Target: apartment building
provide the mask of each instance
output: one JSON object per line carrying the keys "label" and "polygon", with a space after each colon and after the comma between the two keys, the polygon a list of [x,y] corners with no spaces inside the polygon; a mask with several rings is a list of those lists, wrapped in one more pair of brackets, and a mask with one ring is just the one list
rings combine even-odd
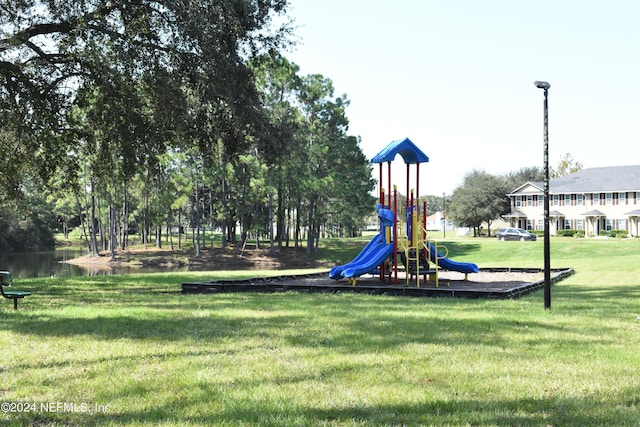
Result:
{"label": "apartment building", "polygon": [[[584,169],[575,173],[550,180],[549,187],[550,207],[549,211],[550,223],[550,234],[557,234],[557,230],[564,229],[585,230],[585,236],[598,236],[602,231],[617,230],[627,230],[631,236],[640,236],[640,166],[603,167]],[[527,182],[508,194],[511,201],[511,212],[503,217],[513,226],[531,230],[544,230],[544,188],[542,182]]]}

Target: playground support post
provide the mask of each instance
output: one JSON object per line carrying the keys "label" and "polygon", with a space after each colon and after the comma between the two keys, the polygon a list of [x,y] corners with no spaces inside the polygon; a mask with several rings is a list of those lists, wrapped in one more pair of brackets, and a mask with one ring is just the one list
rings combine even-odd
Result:
{"label": "playground support post", "polygon": [[537,81],[533,83],[536,87],[544,90],[543,115],[544,113],[544,146],[543,151],[544,173],[544,261],[544,310],[551,309],[550,274],[550,243],[549,220],[549,176],[548,153],[548,90],[550,86],[549,82]]}
{"label": "playground support post", "polygon": [[[387,205],[390,209],[391,205],[391,181],[392,183],[391,176],[391,161],[389,161],[388,163],[387,161],[388,167],[388,187],[389,191],[388,198],[388,203]],[[384,205],[384,200],[383,203]]]}
{"label": "playground support post", "polygon": [[[379,266],[379,280],[383,282],[384,282],[385,271],[384,260]],[[385,192],[384,189],[381,189],[381,203],[383,209],[384,207]],[[381,222],[380,229],[380,233],[386,233],[384,225]]]}
{"label": "playground support post", "polygon": [[410,203],[409,197],[410,181],[410,166],[407,162],[406,167],[406,189],[407,195],[405,204],[407,208],[409,207]]}
{"label": "playground support post", "polygon": [[397,186],[394,185],[394,195],[393,202],[394,200],[393,209],[394,214],[393,229],[394,248],[393,257],[394,279],[394,284],[398,284],[398,261],[397,257],[398,247],[398,218],[397,211],[398,213],[397,204]]}
{"label": "playground support post", "polygon": [[[427,260],[429,259],[429,255],[427,249],[427,201],[427,197],[423,198],[422,217],[422,247],[421,249]],[[427,281],[427,277],[426,273],[423,277],[423,281],[426,285]]]}
{"label": "playground support post", "polygon": [[379,177],[380,197],[380,204],[383,205],[384,205],[384,199],[383,180],[383,170],[382,163],[379,163]]}
{"label": "playground support post", "polygon": [[420,164],[421,163],[416,163],[416,198],[418,201],[420,196],[419,185],[419,175],[420,168],[419,170]]}

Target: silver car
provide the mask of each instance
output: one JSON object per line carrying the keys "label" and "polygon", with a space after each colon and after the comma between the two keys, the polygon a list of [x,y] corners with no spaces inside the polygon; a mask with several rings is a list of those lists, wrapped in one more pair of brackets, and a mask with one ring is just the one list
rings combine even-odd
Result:
{"label": "silver car", "polygon": [[503,241],[507,240],[534,241],[538,238],[533,234],[521,228],[503,228],[499,230],[496,236],[499,240]]}

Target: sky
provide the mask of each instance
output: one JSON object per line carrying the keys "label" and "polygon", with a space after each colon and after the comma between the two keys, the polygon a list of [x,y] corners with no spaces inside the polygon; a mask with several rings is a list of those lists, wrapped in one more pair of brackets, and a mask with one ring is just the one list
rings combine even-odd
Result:
{"label": "sky", "polygon": [[[336,96],[346,94],[350,102],[347,112],[350,135],[360,136],[363,153],[370,159],[392,141],[409,137],[430,159],[420,167],[420,195],[451,194],[474,169],[500,176],[527,167],[543,167],[543,90],[534,87],[535,80],[549,81],[549,165],[554,168],[568,152],[583,168],[640,164],[640,24],[640,3],[635,0],[612,0],[608,1],[576,0],[290,0],[288,16],[294,20],[296,45],[285,52],[285,56],[300,67],[300,75],[321,74],[333,81]],[[398,155],[393,163],[392,180],[404,194],[406,168]],[[377,179],[378,169],[376,164],[372,175]]]}

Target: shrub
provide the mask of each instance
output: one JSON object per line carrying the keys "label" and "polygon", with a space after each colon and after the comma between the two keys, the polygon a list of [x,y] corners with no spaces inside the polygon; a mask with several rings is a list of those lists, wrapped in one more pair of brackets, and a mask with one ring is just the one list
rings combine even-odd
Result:
{"label": "shrub", "polygon": [[585,231],[583,230],[569,229],[561,229],[563,230],[558,230],[556,233],[557,236],[576,237],[584,237],[585,235]]}
{"label": "shrub", "polygon": [[628,231],[626,230],[617,229],[613,229],[611,230],[610,231],[610,235],[611,237],[626,238],[628,235]]}

